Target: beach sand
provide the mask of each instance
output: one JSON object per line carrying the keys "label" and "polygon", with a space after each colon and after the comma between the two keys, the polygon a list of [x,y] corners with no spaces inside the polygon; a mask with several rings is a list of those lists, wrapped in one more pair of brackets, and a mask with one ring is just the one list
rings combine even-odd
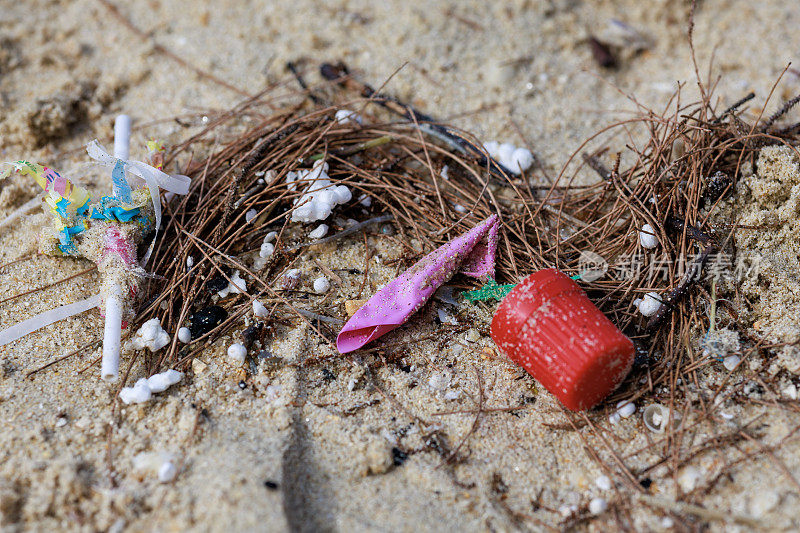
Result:
{"label": "beach sand", "polygon": [[[612,426],[607,417],[613,406],[591,420],[607,431],[570,428],[558,402],[531,378],[497,353],[488,334],[489,310],[465,305],[456,315],[461,327],[436,324],[436,303],[385,340],[404,365],[388,365],[371,374],[335,356],[323,368],[295,366],[309,357],[335,354],[300,322],[276,329],[268,349],[283,361],[279,368],[261,368],[243,388],[241,371],[225,354],[236,333],[209,346],[182,382],[145,404],[123,406],[99,376],[99,347],[84,348],[75,356],[28,377],[29,371],[102,337],[102,319],[96,310],[65,320],[0,349],[0,526],[1,530],[227,531],[497,531],[561,529],[579,515],[578,530],[682,530],[708,523],[712,531],[751,531],[753,519],[766,530],[798,530],[800,445],[781,441],[800,424],[797,400],[763,389],[749,360],[728,379],[724,367],[704,369],[702,383],[689,385],[689,396],[709,401],[712,391],[736,386],[764,402],[744,408],[729,394],[718,407],[728,417],[686,431],[684,447],[698,446],[713,434],[748,435],[723,452],[700,452],[673,474],[665,464],[640,473],[663,458],[664,443],[629,458],[659,437],[644,428],[640,411]],[[192,132],[171,118],[224,110],[268,84],[287,78],[285,62],[305,59],[310,82],[320,81],[312,65],[342,58],[362,79],[482,138],[530,146],[553,177],[582,142],[604,126],[631,117],[639,103],[662,111],[680,81],[696,95],[695,73],[687,40],[688,5],[681,1],[414,2],[289,2],[156,0],[118,5],[119,11],[149,37],[142,40],[97,0],[5,2],[0,12],[0,159],[29,159],[62,170],[78,169],[86,159],[83,146],[93,138],[111,146],[114,116],[123,112],[134,117],[133,155],[151,135],[173,144]],[[752,91],[758,95],[747,116],[754,119],[782,71],[800,50],[800,5],[781,1],[710,0],[699,5],[693,30],[698,67],[705,79],[711,60],[721,108]],[[0,300],[87,270],[88,261],[36,256],[0,269]],[[0,329],[63,303],[88,297],[98,290],[99,278],[92,272],[53,287],[0,304]],[[375,234],[366,241],[372,254],[366,293],[359,294],[363,276],[343,273],[333,289],[335,302],[364,297],[398,273],[384,264],[397,251]],[[302,261],[303,287],[309,289],[319,262],[330,268],[364,265],[365,241],[356,239],[311,251]],[[49,221],[39,209],[0,234],[0,265],[35,252],[37,234]],[[620,37],[616,18],[643,35],[648,49],[620,48],[618,69],[599,68],[586,41],[591,33],[608,40]],[[33,182],[14,176],[0,183],[0,219],[38,193]],[[162,484],[149,468],[134,469],[134,458],[171,453],[179,471],[174,481]],[[766,112],[800,91],[800,76],[788,70]],[[239,92],[205,79],[164,55],[157,43],[236,88]],[[674,500],[720,475],[720,482],[691,494],[690,501],[709,510],[702,517]],[[105,193],[107,177],[97,171],[78,180],[94,192]],[[620,150],[635,138],[619,132],[601,141]],[[597,497],[607,500],[609,510],[591,517],[588,502]],[[646,497],[624,484],[627,475],[648,486]],[[485,408],[519,408],[475,414],[482,393]],[[138,363],[129,375],[129,385],[146,373]],[[603,474],[612,478],[609,489],[596,484]],[[612,450],[634,471],[619,469]],[[461,462],[446,461],[457,448]],[[754,457],[734,463],[751,450]]]}

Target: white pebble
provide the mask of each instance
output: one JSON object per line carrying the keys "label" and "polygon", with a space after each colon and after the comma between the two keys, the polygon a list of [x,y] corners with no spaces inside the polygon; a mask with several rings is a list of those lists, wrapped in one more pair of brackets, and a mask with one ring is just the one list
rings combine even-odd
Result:
{"label": "white pebble", "polygon": [[454,210],[459,213],[464,213],[466,212],[466,208],[462,205],[458,204],[454,204]]}
{"label": "white pebble", "polygon": [[320,239],[326,236],[329,230],[329,226],[325,224],[321,224],[314,230],[309,233],[309,238],[316,239]]}
{"label": "white pebble", "polygon": [[494,141],[491,141],[483,144],[489,155],[513,173],[517,175],[531,167],[534,161],[533,155],[528,149],[520,147],[519,148],[510,143],[506,143],[500,144]]}
{"label": "white pebble", "polygon": [[791,383],[784,388],[783,388],[781,392],[790,399],[795,400],[798,398],[798,391],[796,386],[792,383]]}
{"label": "white pebble", "polygon": [[182,379],[183,375],[181,372],[171,369],[170,369],[162,373],[155,374],[147,379],[147,384],[150,389],[151,393],[163,392],[172,385],[176,384]]}
{"label": "white pebble", "polygon": [[259,256],[264,259],[268,258],[272,256],[275,248],[273,244],[268,242],[264,242],[260,247]]}
{"label": "white pebble", "polygon": [[661,299],[659,294],[655,292],[648,292],[638,303],[638,307],[641,314],[647,317],[655,315],[662,305]]}
{"label": "white pebble", "polygon": [[448,180],[449,180],[449,178],[448,173],[449,169],[448,165],[444,165],[441,171],[440,170],[440,175],[443,179]]}
{"label": "white pebble", "polygon": [[681,472],[677,479],[679,485],[683,492],[686,493],[691,492],[698,484],[702,476],[700,471],[696,468],[692,466],[688,466]]}
{"label": "white pebble", "polygon": [[319,294],[326,293],[330,288],[330,282],[326,277],[322,276],[315,279],[313,283],[313,287],[315,292]]}
{"label": "white pebble", "polygon": [[723,365],[728,371],[732,371],[738,366],[742,359],[737,355],[731,355],[723,358]]}
{"label": "white pebble", "polygon": [[461,394],[459,390],[454,389],[450,389],[445,392],[444,397],[445,400],[450,401],[460,398]]}
{"label": "white pebble", "polygon": [[605,499],[598,497],[591,499],[589,506],[589,511],[594,515],[599,515],[607,510],[608,505]]}
{"label": "white pebble", "polygon": [[615,412],[610,415],[609,416],[609,422],[613,425],[615,425],[619,423],[620,419],[620,415],[616,412]]}
{"label": "white pebble", "polygon": [[292,212],[292,221],[309,222],[327,219],[335,206],[351,201],[352,194],[348,187],[341,185],[334,185],[327,174],[328,164],[320,160],[315,162],[311,170],[300,170],[296,172],[289,172],[286,178],[289,189],[294,191],[298,181],[308,183],[302,195],[294,201],[295,208]]}
{"label": "white pebble", "polygon": [[517,148],[513,152],[509,161],[510,165],[508,168],[515,173],[520,173],[523,171],[528,169],[533,163],[534,159],[532,154],[527,148]]}
{"label": "white pebble", "polygon": [[145,322],[135,334],[131,342],[133,348],[137,350],[147,348],[152,352],[154,352],[169,344],[170,340],[170,335],[161,327],[159,318],[154,318]]}
{"label": "white pebble", "polygon": [[119,395],[122,401],[126,404],[147,402],[151,399],[152,393],[148,385],[146,378],[142,378],[135,383],[133,387],[123,387],[121,390]]}
{"label": "white pebble", "polygon": [[171,461],[166,461],[162,463],[158,470],[158,480],[162,483],[168,483],[175,479],[177,473],[177,469]]}
{"label": "white pebble", "polygon": [[224,289],[218,292],[218,294],[222,299],[230,294],[236,294],[245,293],[247,290],[246,281],[240,277],[239,271],[235,271],[231,277],[228,286]]}
{"label": "white pebble", "polygon": [[191,269],[194,265],[194,259],[192,256],[188,256],[186,260],[186,264],[189,269]]}
{"label": "white pebble", "polygon": [[[510,165],[505,165],[506,163],[510,163],[511,159],[516,148],[513,144],[509,143],[504,143],[499,146],[497,153],[497,157],[501,163],[505,166],[510,167]],[[515,170],[510,168],[509,168],[509,170]]]}
{"label": "white pebble", "polygon": [[249,209],[245,214],[245,218],[247,223],[248,223],[257,216],[258,212],[256,209]]}
{"label": "white pebble", "polygon": [[627,418],[636,412],[636,407],[634,403],[623,401],[617,404],[617,412],[621,418]]}
{"label": "white pebble", "polygon": [[188,344],[191,340],[191,332],[189,328],[185,327],[180,327],[177,333],[178,339],[181,343]]}
{"label": "white pebble", "polygon": [[357,113],[353,111],[345,109],[341,109],[336,111],[335,117],[336,121],[340,124],[357,123],[355,124],[361,125],[363,122],[363,118]]}
{"label": "white pebble", "polygon": [[371,197],[366,195],[362,195],[359,201],[360,204],[365,207],[370,207],[372,203],[372,199]]}
{"label": "white pebble", "polygon": [[599,489],[604,490],[609,490],[612,486],[611,481],[609,477],[605,475],[601,475],[595,480],[595,484]]}
{"label": "white pebble", "polygon": [[262,318],[268,316],[268,311],[266,307],[262,303],[257,300],[253,300],[253,308],[254,316]]}
{"label": "white pebble", "polygon": [[264,243],[268,243],[274,241],[277,236],[277,232],[273,231],[266,234],[263,240]]}
{"label": "white pebble", "polygon": [[243,364],[246,358],[247,352],[246,348],[242,344],[238,343],[235,343],[228,347],[227,354],[230,359],[235,362],[239,364]]}
{"label": "white pebble", "polygon": [[658,247],[659,241],[655,229],[649,224],[644,224],[639,232],[639,239],[640,243],[644,248],[651,249]]}
{"label": "white pebble", "polygon": [[673,527],[674,525],[674,521],[669,517],[666,516],[661,519],[661,526],[665,529],[669,529]]}
{"label": "white pebble", "polygon": [[438,318],[442,324],[457,325],[458,323],[457,319],[453,316],[446,310],[442,308],[437,309]]}

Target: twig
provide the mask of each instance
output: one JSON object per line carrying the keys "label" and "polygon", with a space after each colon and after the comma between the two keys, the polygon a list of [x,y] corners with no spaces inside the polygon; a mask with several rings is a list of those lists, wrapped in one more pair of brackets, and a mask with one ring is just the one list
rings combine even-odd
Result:
{"label": "twig", "polygon": [[57,358],[49,362],[44,365],[26,373],[25,377],[29,378],[35,374],[42,371],[83,351],[93,349],[97,347],[102,343],[102,339],[97,339],[81,346],[63,356]]}
{"label": "twig", "polygon": [[716,250],[715,245],[708,245],[692,262],[689,266],[686,273],[677,286],[666,294],[662,301],[663,302],[654,316],[649,321],[647,325],[647,330],[651,332],[655,330],[659,326],[666,316],[670,314],[675,307],[675,304],[686,295],[689,289],[693,284],[698,282],[701,276],[702,270],[710,254]]}
{"label": "twig", "polygon": [[381,215],[353,225],[335,234],[311,242],[299,244],[286,248],[286,251],[293,251],[310,246],[314,246],[337,240],[358,232],[370,225],[377,224],[390,221],[394,219],[394,215],[388,214],[390,215]]}

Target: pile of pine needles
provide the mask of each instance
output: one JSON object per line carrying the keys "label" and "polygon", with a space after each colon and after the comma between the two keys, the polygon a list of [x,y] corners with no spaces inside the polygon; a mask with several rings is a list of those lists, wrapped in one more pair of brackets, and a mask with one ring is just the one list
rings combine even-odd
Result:
{"label": "pile of pine needles", "polygon": [[[666,404],[673,412],[699,414],[689,427],[672,428],[651,446],[666,446],[665,460],[634,472],[606,441],[607,449],[591,451],[610,470],[637,491],[643,491],[640,481],[654,468],[669,460],[672,473],[708,447],[723,447],[752,436],[744,429],[700,443],[684,439],[698,424],[715,419],[714,401],[722,388],[690,401],[687,386],[700,386],[702,369],[718,359],[696,352],[697,338],[711,327],[703,306],[710,300],[710,278],[702,272],[715,253],[728,250],[735,221],[716,227],[712,222],[719,204],[732,195],[744,169],[752,166],[761,147],[778,143],[798,145],[800,124],[777,125],[798,99],[791,100],[768,119],[746,120],[749,96],[727,107],[714,100],[712,87],[699,82],[701,99],[686,104],[681,100],[682,86],[658,113],[634,101],[641,114],[604,129],[578,149],[558,176],[550,177],[541,162],[517,176],[490,158],[476,137],[442,123],[357,81],[343,65],[323,65],[321,82],[310,88],[296,69],[292,69],[303,90],[298,93],[283,82],[225,113],[207,114],[198,133],[171,150],[169,160],[193,179],[190,193],[166,204],[165,225],[153,256],[155,279],[137,317],[139,322],[157,316],[168,331],[175,331],[212,299],[204,284],[217,277],[229,280],[233,268],[257,281],[248,293],[223,300],[229,317],[213,330],[184,348],[175,339],[167,351],[145,363],[151,372],[167,366],[185,368],[206,343],[228,332],[258,299],[271,305],[270,319],[303,319],[330,344],[342,319],[303,308],[290,291],[280,290],[280,279],[311,241],[286,230],[302,186],[287,187],[287,173],[308,168],[320,158],[330,165],[330,178],[354,191],[353,201],[336,209],[337,215],[362,221],[391,220],[404,253],[397,266],[398,274],[425,254],[495,213],[501,220],[497,273],[498,282],[515,283],[536,270],[555,266],[571,275],[583,274],[585,257],[601,257],[610,267],[601,278],[579,282],[604,313],[636,342],[637,359],[634,371],[613,396],[591,415],[565,413],[568,423],[562,429],[588,427],[599,437],[607,430],[599,413],[608,413],[617,401],[642,399]],[[277,231],[276,251],[264,269],[254,273],[251,266],[266,233]],[[648,320],[640,315],[632,301],[653,290],[663,296],[662,310]],[[660,245],[653,253],[642,253],[638,232],[645,223],[655,228]],[[364,124],[337,122],[335,112],[346,107],[364,116]],[[615,153],[602,145],[615,131],[627,137],[625,149]],[[745,356],[756,356],[766,347],[755,338]],[[474,282],[457,277],[453,283],[463,288],[474,287]],[[245,213],[256,210],[252,223],[246,223]],[[708,491],[717,478],[695,492]],[[737,321],[736,309],[725,309]],[[634,270],[616,268],[624,262]],[[370,197],[369,207],[358,201]]]}

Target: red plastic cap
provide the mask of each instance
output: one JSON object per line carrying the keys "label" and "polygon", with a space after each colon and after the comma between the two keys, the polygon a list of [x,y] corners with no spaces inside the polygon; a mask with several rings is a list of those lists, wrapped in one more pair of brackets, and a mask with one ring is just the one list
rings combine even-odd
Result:
{"label": "red plastic cap", "polygon": [[584,410],[595,406],[621,383],[630,370],[634,359],[634,344],[591,302],[575,281],[556,269],[545,269],[528,276],[503,299],[492,318],[491,335],[500,350],[529,373],[571,410]]}

